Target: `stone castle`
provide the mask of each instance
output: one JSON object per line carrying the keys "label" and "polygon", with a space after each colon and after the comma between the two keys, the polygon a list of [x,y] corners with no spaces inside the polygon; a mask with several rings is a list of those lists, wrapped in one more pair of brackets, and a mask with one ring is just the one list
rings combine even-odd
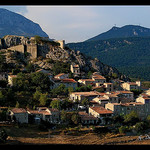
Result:
{"label": "stone castle", "polygon": [[[23,54],[27,53],[30,57],[31,59],[38,58],[36,57],[40,56],[46,57],[46,55],[50,49],[51,47],[50,45],[41,43],[40,44],[36,42],[35,37],[27,38],[23,36],[8,35],[3,38],[5,39],[1,39],[0,42],[0,49],[4,48],[8,48],[6,49],[19,52]],[[60,45],[59,47],[62,49],[64,49],[65,45],[65,41],[64,40],[61,40],[57,41],[53,41],[59,43]],[[43,41],[48,41],[48,38],[42,38]]]}

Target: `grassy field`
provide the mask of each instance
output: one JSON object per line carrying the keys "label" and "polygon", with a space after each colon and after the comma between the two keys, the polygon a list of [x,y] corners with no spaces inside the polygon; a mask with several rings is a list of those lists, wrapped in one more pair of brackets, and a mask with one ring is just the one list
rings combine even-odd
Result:
{"label": "grassy field", "polygon": [[27,145],[34,144],[38,145],[45,144],[62,144],[81,145],[127,145],[145,144],[150,144],[150,140],[140,140],[142,141],[137,140],[138,136],[127,136],[122,134],[118,134],[108,133],[104,135],[102,134],[100,135],[93,132],[91,131],[93,130],[86,128],[82,128],[80,131],[76,131],[64,132],[65,130],[56,129],[52,131],[51,129],[48,133],[48,131],[41,131],[37,128],[38,127],[33,125],[31,126],[18,128],[18,126],[1,126],[1,128],[5,129],[8,135],[7,142],[1,145]]}

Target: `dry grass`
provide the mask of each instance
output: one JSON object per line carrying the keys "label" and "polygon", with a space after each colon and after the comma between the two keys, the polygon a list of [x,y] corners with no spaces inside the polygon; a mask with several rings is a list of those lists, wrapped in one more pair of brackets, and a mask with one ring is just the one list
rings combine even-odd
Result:
{"label": "dry grass", "polygon": [[[79,134],[65,134],[59,130],[58,129],[54,131],[50,131],[50,135],[49,137],[49,132],[39,131],[37,127],[35,126],[25,127],[19,128],[16,126],[10,126],[8,127],[3,127],[6,131],[9,136],[7,141],[5,144],[11,145],[16,144],[63,144],[82,145],[117,145],[124,144],[122,145],[128,144],[126,145],[132,144],[136,145],[137,144],[150,144],[150,140],[145,140],[139,141],[137,140],[138,136],[127,136],[119,134],[108,133],[104,135],[101,135],[101,136],[95,133],[89,132],[83,132],[78,135]],[[84,129],[83,129],[84,131],[86,130]]]}

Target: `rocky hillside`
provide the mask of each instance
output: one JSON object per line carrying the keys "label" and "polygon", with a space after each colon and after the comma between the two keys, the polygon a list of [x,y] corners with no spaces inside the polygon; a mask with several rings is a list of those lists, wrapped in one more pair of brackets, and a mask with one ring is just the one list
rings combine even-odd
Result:
{"label": "rocky hillside", "polygon": [[0,37],[2,37],[6,35],[17,35],[29,37],[36,35],[38,35],[42,37],[48,37],[48,36],[41,28],[39,24],[35,23],[32,21],[19,14],[9,11],[10,10],[0,8]]}
{"label": "rocky hillside", "polygon": [[[44,40],[43,40],[36,44],[39,46],[38,53],[42,54],[36,59],[30,60],[32,63],[39,66],[39,68],[48,69],[52,69],[54,64],[52,63],[58,61],[68,64],[70,64],[74,62],[75,64],[79,64],[81,71],[84,74],[89,72],[90,71],[94,71],[99,72],[103,75],[111,75],[114,73],[115,73],[122,79],[127,79],[127,77],[123,75],[122,76],[116,68],[115,68],[102,63],[101,61],[96,58],[92,59],[92,58],[84,54],[79,51],[72,50],[67,47],[66,47],[63,49],[54,42],[50,41],[44,42]],[[7,42],[7,45],[9,45],[9,49],[12,49],[11,48],[11,46],[18,45],[24,42],[25,38],[22,38],[14,36],[14,38],[13,40],[13,36],[7,36],[5,39],[5,41],[15,41],[13,42]],[[10,52],[8,50],[7,52],[9,57],[7,57],[7,61],[8,63],[8,60],[11,65],[10,59],[11,61],[10,56],[14,56],[11,51],[11,54],[9,54]],[[24,57],[19,59],[25,59],[18,62],[27,62],[27,57]],[[19,57],[18,53],[15,52],[15,56],[18,55],[16,58],[18,59]],[[14,63],[14,57],[12,60],[13,60]],[[18,39],[20,40],[15,40]],[[6,38],[8,37],[8,39]],[[30,40],[29,38],[28,40]],[[28,42],[27,40],[26,42]],[[23,64],[22,65],[23,67]]]}

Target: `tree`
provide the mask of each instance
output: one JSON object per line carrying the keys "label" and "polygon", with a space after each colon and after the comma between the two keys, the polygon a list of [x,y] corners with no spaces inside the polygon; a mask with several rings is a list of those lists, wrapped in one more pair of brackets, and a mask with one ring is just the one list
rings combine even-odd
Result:
{"label": "tree", "polygon": [[5,103],[6,97],[3,93],[4,92],[0,91],[0,104],[2,107]]}
{"label": "tree", "polygon": [[85,98],[81,101],[81,105],[85,106],[89,104],[89,100],[86,98]]}
{"label": "tree", "polygon": [[47,98],[47,94],[41,94],[40,97],[39,102],[40,100],[40,105],[45,106],[48,99]]}
{"label": "tree", "polygon": [[15,108],[19,108],[20,106],[19,102],[17,100]]}
{"label": "tree", "polygon": [[34,90],[38,87],[40,87],[43,92],[48,91],[50,88],[50,86],[52,83],[49,78],[48,75],[41,72],[33,72],[35,73],[31,73],[31,85]]}
{"label": "tree", "polygon": [[35,101],[39,101],[40,97],[42,93],[40,91],[36,90],[37,91],[33,94],[33,98]]}
{"label": "tree", "polygon": [[78,124],[80,119],[79,120],[79,116],[78,113],[73,113],[71,117],[71,122],[72,120],[73,124],[77,125]]}
{"label": "tree", "polygon": [[32,63],[28,63],[26,67],[27,72],[30,73],[35,71],[34,66]]}
{"label": "tree", "polygon": [[51,100],[50,107],[59,109],[60,111],[61,105],[61,101],[59,100],[53,100],[52,102]]}
{"label": "tree", "polygon": [[139,120],[138,114],[134,111],[131,111],[130,113],[124,116],[124,123],[130,125],[135,125]]}

